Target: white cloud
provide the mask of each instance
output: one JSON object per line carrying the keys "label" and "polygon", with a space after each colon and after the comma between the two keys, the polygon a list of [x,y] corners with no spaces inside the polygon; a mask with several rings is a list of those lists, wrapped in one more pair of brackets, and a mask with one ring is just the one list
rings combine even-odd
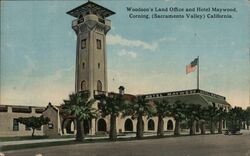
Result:
{"label": "white cloud", "polygon": [[158,48],[160,43],[163,42],[171,42],[177,40],[174,38],[170,38],[172,37],[166,38],[166,37],[158,39],[158,40],[152,42],[148,42],[150,43],[140,40],[130,40],[123,37],[117,34],[115,35],[109,35],[111,34],[107,35],[107,44],[112,45],[118,45],[126,47],[138,47],[142,48],[146,50],[154,51]]}
{"label": "white cloud", "polygon": [[124,49],[123,49],[117,53],[119,54],[117,55],[121,56],[125,56],[131,59],[135,59],[137,56],[137,54],[136,53],[132,51],[128,51]]}
{"label": "white cloud", "polygon": [[131,40],[124,38],[119,35],[107,35],[107,44],[114,45],[119,45],[129,47],[140,47],[144,49],[151,50],[153,51],[157,49],[158,46],[157,43],[149,43],[139,40]]}
{"label": "white cloud", "polygon": [[57,81],[58,80],[63,79],[66,74],[67,73],[71,73],[74,69],[74,65],[72,65],[67,68],[63,68],[59,70],[52,75],[50,75],[46,77],[45,76],[45,80],[53,81]]}

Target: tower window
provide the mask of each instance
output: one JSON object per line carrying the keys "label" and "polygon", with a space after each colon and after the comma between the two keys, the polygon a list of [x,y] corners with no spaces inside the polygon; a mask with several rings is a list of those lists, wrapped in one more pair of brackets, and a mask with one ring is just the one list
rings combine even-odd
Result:
{"label": "tower window", "polygon": [[98,69],[100,69],[100,63],[98,63]]}
{"label": "tower window", "polygon": [[85,63],[83,61],[82,66],[82,68],[85,69]]}
{"label": "tower window", "polygon": [[81,42],[81,49],[87,48],[86,47],[86,39],[82,39]]}
{"label": "tower window", "polygon": [[83,91],[87,90],[87,84],[85,80],[84,79],[81,83],[81,91]]}
{"label": "tower window", "polygon": [[102,91],[102,83],[99,79],[97,82],[97,91]]}
{"label": "tower window", "polygon": [[97,43],[97,49],[101,49],[101,40],[97,39],[96,41]]}

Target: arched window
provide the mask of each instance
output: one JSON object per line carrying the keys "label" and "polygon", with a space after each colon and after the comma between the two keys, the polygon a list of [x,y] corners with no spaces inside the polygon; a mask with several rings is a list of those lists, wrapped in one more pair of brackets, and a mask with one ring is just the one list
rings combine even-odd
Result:
{"label": "arched window", "polygon": [[97,91],[102,91],[102,83],[99,79],[97,82]]}
{"label": "arched window", "polygon": [[85,80],[84,79],[81,83],[81,91],[86,91],[87,89],[87,84]]}
{"label": "arched window", "polygon": [[97,123],[98,124],[97,128],[98,126],[98,131],[102,131],[106,132],[107,130],[106,126],[107,128],[106,123],[107,122],[103,119],[99,119]]}
{"label": "arched window", "polygon": [[82,68],[85,69],[85,62],[82,63]]}
{"label": "arched window", "polygon": [[153,120],[151,119],[149,119],[148,122],[148,130],[155,130],[155,125]]}
{"label": "arched window", "polygon": [[167,125],[167,130],[173,130],[173,124],[172,120],[168,120]]}
{"label": "arched window", "polygon": [[133,124],[131,119],[126,119],[124,126],[125,131],[133,131]]}

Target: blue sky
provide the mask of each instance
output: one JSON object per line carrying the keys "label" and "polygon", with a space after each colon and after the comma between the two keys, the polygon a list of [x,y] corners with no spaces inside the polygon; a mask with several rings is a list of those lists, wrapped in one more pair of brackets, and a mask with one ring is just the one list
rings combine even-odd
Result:
{"label": "blue sky", "polygon": [[[95,2],[117,12],[109,18],[112,22],[112,30],[107,34],[108,68],[108,81],[109,91],[117,91],[120,84],[126,87],[126,93],[137,94],[182,90],[196,88],[196,72],[185,75],[185,66],[198,56],[200,57],[200,89],[210,91],[227,97],[227,101],[232,104],[244,107],[249,106],[249,76],[249,42],[250,37],[249,4],[248,0],[230,1],[193,1],[170,0],[144,1],[128,1],[100,0]],[[74,89],[76,36],[71,28],[71,22],[74,18],[65,13],[86,1],[1,1],[1,95],[0,104],[12,104],[46,106],[50,102],[58,106]],[[232,13],[233,19],[131,19],[125,7],[141,7],[145,8],[152,7],[177,7],[181,8],[200,7],[236,8],[237,12]],[[143,12],[135,12],[136,15]],[[175,14],[171,12],[165,14]]]}

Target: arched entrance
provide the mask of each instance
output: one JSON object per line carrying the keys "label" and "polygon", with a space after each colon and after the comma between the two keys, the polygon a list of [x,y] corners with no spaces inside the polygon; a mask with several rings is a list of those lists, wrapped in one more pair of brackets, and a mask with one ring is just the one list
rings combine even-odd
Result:
{"label": "arched entrance", "polygon": [[100,131],[102,131],[106,132],[107,131],[107,127],[106,122],[104,119],[99,119],[97,123],[98,127],[97,125],[98,129],[96,130]]}
{"label": "arched entrance", "polygon": [[167,125],[167,130],[173,130],[173,124],[172,120],[168,120]]}
{"label": "arched entrance", "polygon": [[126,119],[124,126],[125,131],[133,131],[133,123],[131,119]]}
{"label": "arched entrance", "polygon": [[155,125],[153,120],[151,119],[149,119],[148,122],[148,130],[155,130]]}
{"label": "arched entrance", "polygon": [[74,134],[74,130],[77,129],[75,127],[75,123],[73,119],[64,119],[63,124],[62,122],[63,134]]}

